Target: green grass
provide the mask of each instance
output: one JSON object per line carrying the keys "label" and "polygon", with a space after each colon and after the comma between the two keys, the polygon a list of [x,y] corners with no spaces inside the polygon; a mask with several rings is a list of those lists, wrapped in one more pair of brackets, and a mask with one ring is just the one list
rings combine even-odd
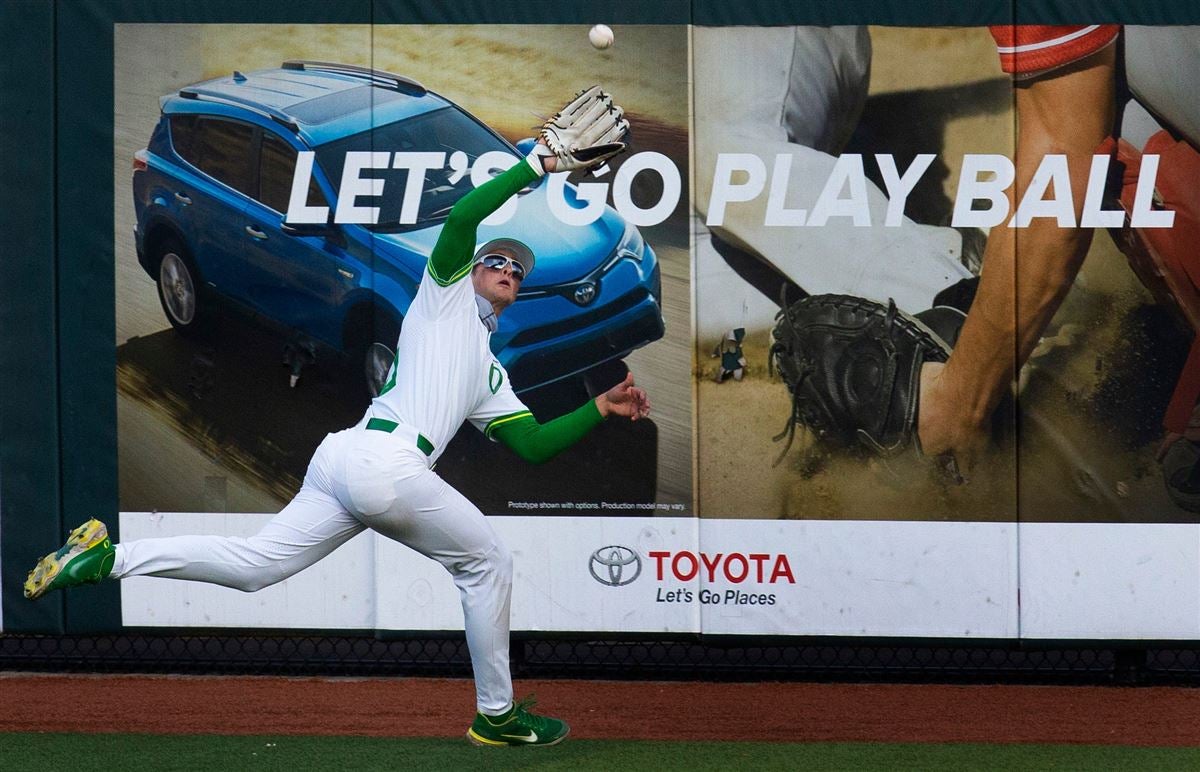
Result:
{"label": "green grass", "polygon": [[1200,768],[1200,748],[1179,749],[1057,745],[752,743],[569,740],[561,746],[539,749],[477,749],[463,740],[335,737],[189,736],[34,734],[0,734],[0,768],[13,771],[62,769],[68,772],[144,770],[282,770],[290,772],[305,770],[554,770],[620,772],[643,770],[803,770],[1081,770],[1187,770]]}

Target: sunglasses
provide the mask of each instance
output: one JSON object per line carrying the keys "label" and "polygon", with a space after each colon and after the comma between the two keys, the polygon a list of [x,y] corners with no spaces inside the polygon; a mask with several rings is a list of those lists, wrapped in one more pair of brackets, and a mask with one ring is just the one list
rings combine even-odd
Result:
{"label": "sunglasses", "polygon": [[480,258],[477,262],[487,268],[499,271],[508,266],[514,278],[520,282],[525,278],[525,270],[522,264],[516,260],[505,255],[495,254],[487,254]]}

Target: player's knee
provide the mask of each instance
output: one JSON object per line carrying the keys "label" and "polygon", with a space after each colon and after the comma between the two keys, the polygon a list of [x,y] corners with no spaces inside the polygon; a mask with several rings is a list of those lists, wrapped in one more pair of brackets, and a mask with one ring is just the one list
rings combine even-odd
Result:
{"label": "player's knee", "polygon": [[242,573],[237,577],[233,586],[236,589],[246,593],[253,593],[277,583],[283,578],[278,571],[271,570],[270,567],[259,567]]}
{"label": "player's knee", "polygon": [[284,569],[288,555],[281,554],[274,542],[255,536],[240,541],[239,548],[240,565],[237,567],[233,587],[243,592],[253,593],[282,581],[288,574]]}
{"label": "player's knee", "polygon": [[511,552],[504,543],[497,542],[494,546],[494,550],[489,562],[493,564],[493,569],[498,578],[506,582],[511,583],[513,572],[513,557]]}
{"label": "player's knee", "polygon": [[485,578],[490,581],[511,582],[513,571],[513,560],[511,552],[505,545],[499,542],[494,543],[472,551],[466,560],[461,560],[450,566],[450,571],[456,575],[456,579],[471,582],[479,581]]}

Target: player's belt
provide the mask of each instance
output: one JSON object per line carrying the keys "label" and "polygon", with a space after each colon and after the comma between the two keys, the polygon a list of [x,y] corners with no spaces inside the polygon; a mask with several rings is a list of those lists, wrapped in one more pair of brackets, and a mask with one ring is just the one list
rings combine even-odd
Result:
{"label": "player's belt", "polygon": [[[391,433],[400,425],[396,422],[379,418],[372,418],[368,420],[365,428],[369,430],[376,430]],[[416,446],[427,456],[431,456],[434,449],[434,444],[423,435],[417,432],[416,439]]]}

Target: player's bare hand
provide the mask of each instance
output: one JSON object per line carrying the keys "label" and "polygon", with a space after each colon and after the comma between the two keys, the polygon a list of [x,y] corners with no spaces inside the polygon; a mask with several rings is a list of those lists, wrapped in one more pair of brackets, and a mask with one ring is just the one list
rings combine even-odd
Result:
{"label": "player's bare hand", "polygon": [[632,373],[627,373],[623,381],[596,398],[596,405],[602,416],[619,415],[634,420],[647,417],[650,411],[650,403],[644,390],[635,386],[634,378]]}
{"label": "player's bare hand", "polygon": [[985,429],[971,422],[964,405],[970,404],[968,400],[952,393],[953,386],[943,377],[945,364],[928,362],[923,365],[920,377],[917,430],[922,453],[944,465],[949,476],[964,479],[987,450],[988,435]]}

